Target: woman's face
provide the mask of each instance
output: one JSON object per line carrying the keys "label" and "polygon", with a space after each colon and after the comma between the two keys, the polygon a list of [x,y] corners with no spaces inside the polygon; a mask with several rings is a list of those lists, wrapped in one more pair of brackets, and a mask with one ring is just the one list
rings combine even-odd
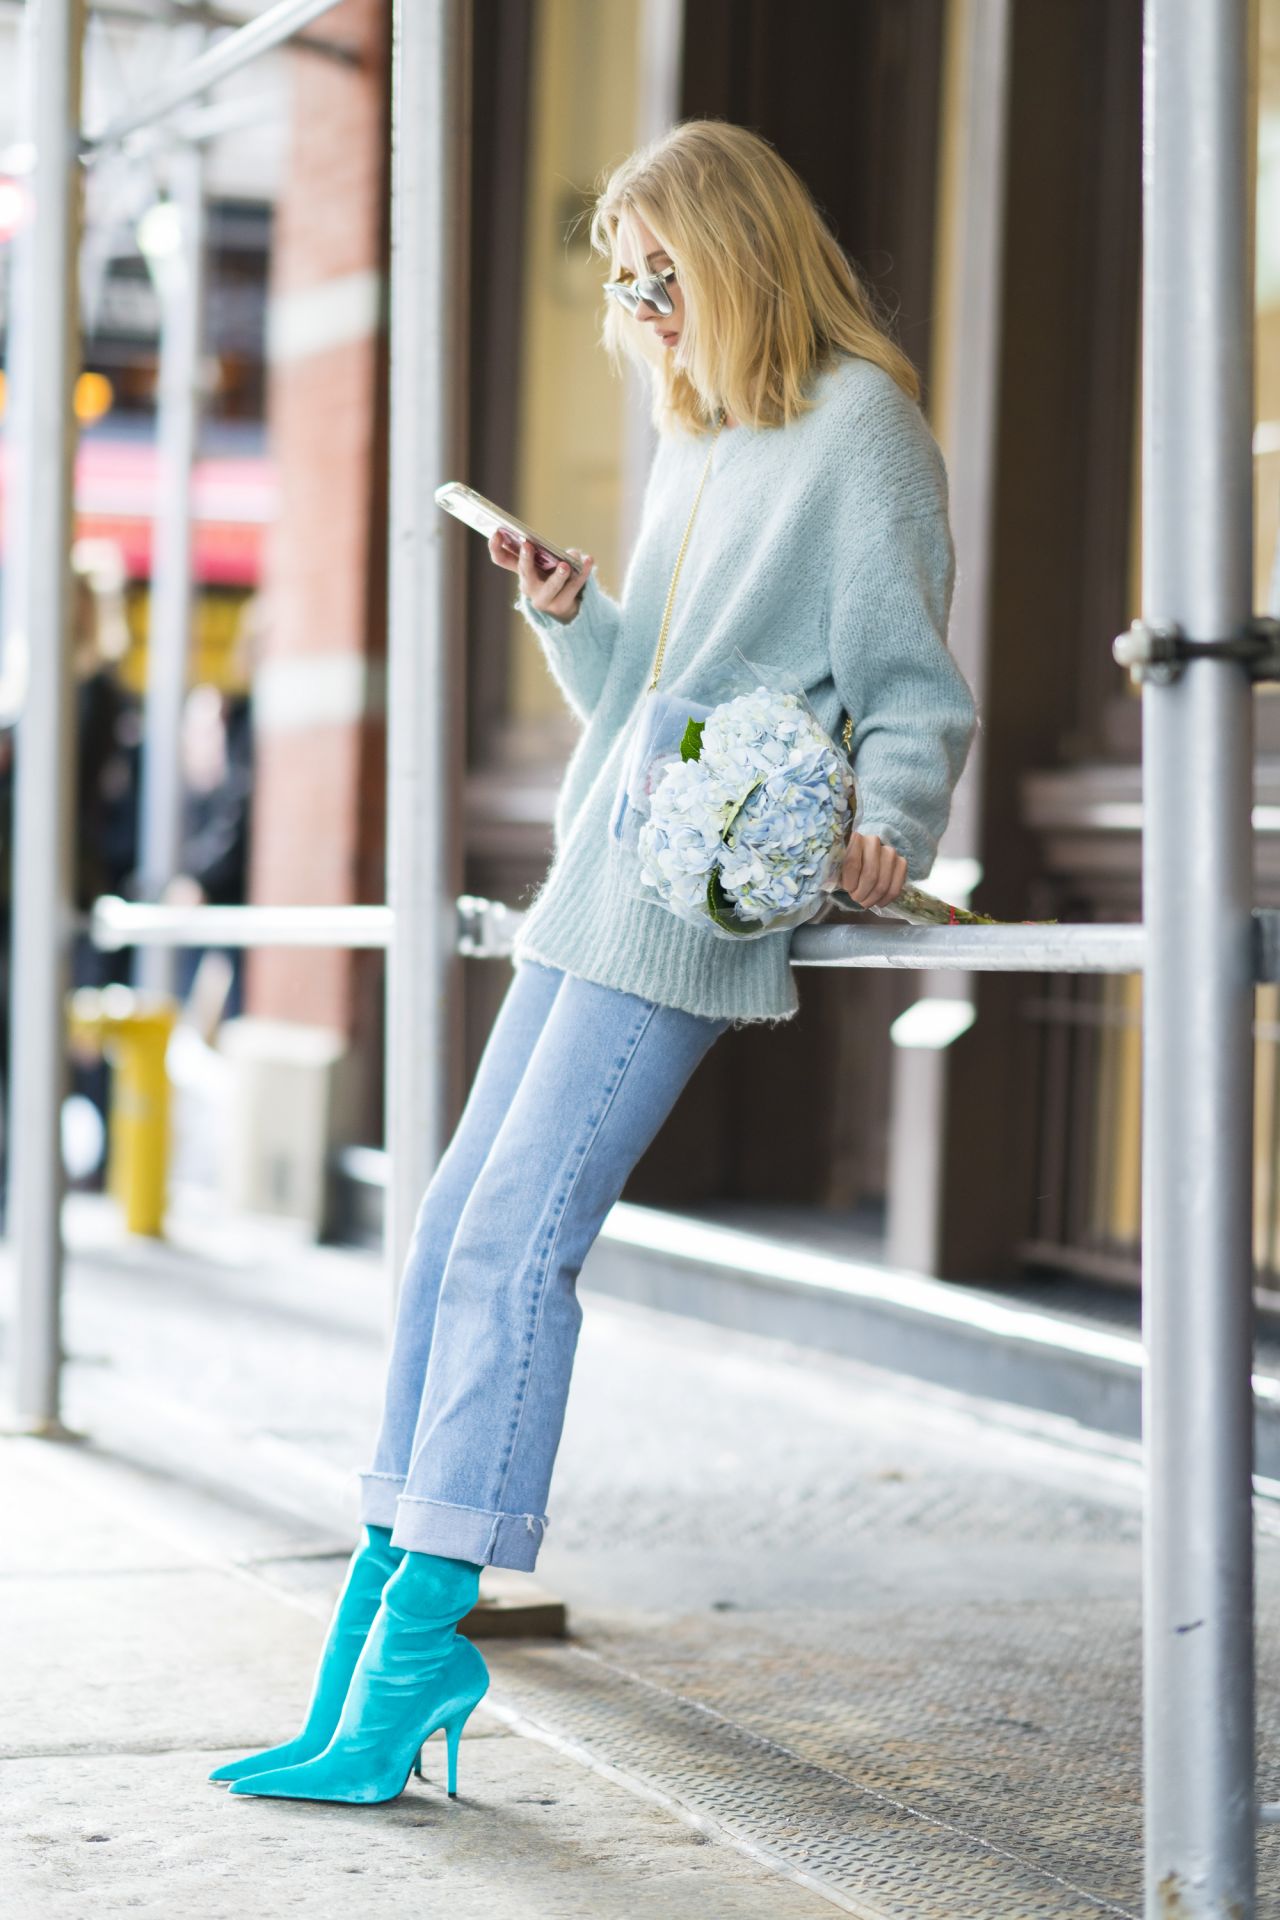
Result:
{"label": "woman's face", "polygon": [[[683,295],[677,277],[664,281],[673,309],[670,314],[659,313],[645,301],[641,302],[632,318],[636,324],[653,329],[665,351],[674,349],[683,331],[684,315]],[[643,260],[639,261],[623,257],[621,264],[637,279],[647,274],[664,272],[675,265],[661,243],[637,217],[633,217],[632,225]]]}

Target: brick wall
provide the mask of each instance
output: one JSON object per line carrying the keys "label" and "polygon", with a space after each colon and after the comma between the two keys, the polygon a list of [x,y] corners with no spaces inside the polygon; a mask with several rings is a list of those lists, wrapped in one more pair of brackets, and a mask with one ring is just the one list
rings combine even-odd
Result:
{"label": "brick wall", "polygon": [[[302,904],[379,902],[383,897],[385,742],[386,357],[385,308],[389,102],[387,0],[347,0],[319,21],[314,31],[359,51],[357,67],[296,48],[291,52],[290,147],[272,258],[268,334],[268,416],[271,450],[279,475],[279,515],[268,542],[261,651],[255,666],[256,778],[249,895],[256,902]],[[367,1103],[372,1118],[378,1105],[382,956],[265,950],[249,957],[246,1007],[250,1013],[334,1026],[351,1035],[370,1069]]]}

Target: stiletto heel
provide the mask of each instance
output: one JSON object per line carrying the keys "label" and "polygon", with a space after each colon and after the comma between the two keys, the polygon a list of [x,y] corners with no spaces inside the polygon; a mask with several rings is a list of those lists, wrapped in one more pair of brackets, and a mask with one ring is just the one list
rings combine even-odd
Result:
{"label": "stiletto heel", "polygon": [[447,1790],[449,1797],[457,1798],[457,1768],[458,1750],[462,1731],[466,1716],[448,1725],[446,1729],[447,1751]]}
{"label": "stiletto heel", "polygon": [[419,1779],[423,1779],[422,1752],[421,1746],[413,1763],[413,1771]]}

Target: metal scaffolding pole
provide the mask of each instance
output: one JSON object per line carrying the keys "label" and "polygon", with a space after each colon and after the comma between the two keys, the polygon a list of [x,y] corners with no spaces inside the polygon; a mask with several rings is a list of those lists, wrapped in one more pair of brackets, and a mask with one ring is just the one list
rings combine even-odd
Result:
{"label": "metal scaffolding pole", "polygon": [[[1145,966],[1143,1214],[1146,1511],[1143,1581],[1147,1920],[1255,1914],[1251,1347],[1252,936],[1252,683],[1238,660],[1198,656],[1168,684],[1147,683],[1143,693]],[[1248,270],[1248,7],[1237,0],[1147,0],[1144,17],[1143,620],[1177,622],[1190,639],[1216,641],[1238,633],[1252,612],[1252,286]]]}
{"label": "metal scaffolding pole", "polygon": [[464,296],[467,199],[464,153],[466,14],[459,0],[396,0],[393,11],[391,339],[390,380],[388,823],[387,898],[392,914],[386,985],[386,1139],[391,1169],[384,1240],[393,1312],[418,1204],[447,1138],[460,964],[456,951],[456,905],[462,873],[455,797],[461,792],[459,692],[450,637],[457,619],[442,520],[431,504],[434,489],[456,469],[459,397],[465,390]]}
{"label": "metal scaffolding pole", "polygon": [[240,70],[258,56],[285,42],[314,20],[337,5],[339,0],[277,0],[277,4],[238,27],[206,52],[165,79],[135,105],[80,139],[81,150],[87,159],[126,139],[131,133],[148,128]]}
{"label": "metal scaffolding pole", "polygon": [[11,619],[29,667],[17,741],[14,904],[19,935],[13,950],[10,1152],[11,1232],[18,1276],[13,1411],[18,1425],[47,1433],[58,1429],[62,1256],[59,1213],[62,1195],[61,1108],[66,1068],[64,1009],[71,921],[71,832],[73,801],[70,554],[74,442],[73,386],[79,361],[77,281],[81,191],[77,158],[83,28],[83,0],[31,0],[34,165],[28,178],[35,201],[29,267],[17,291],[27,307],[21,318],[28,427],[19,451],[27,550]]}
{"label": "metal scaffolding pole", "polygon": [[[193,570],[192,487],[202,404],[201,369],[205,226],[202,150],[195,145],[177,145],[168,159],[170,204],[177,221],[151,249],[150,266],[160,292],[162,323],[157,440],[159,454],[140,793],[140,866],[143,891],[149,900],[158,900],[179,869],[183,794],[181,733],[188,672],[194,599]],[[135,968],[138,983],[152,990],[172,992],[176,975],[171,950],[150,945],[140,950]]]}
{"label": "metal scaffolding pole", "polygon": [[[28,554],[28,537],[22,484],[24,451],[32,436],[29,342],[25,332],[31,321],[30,281],[35,226],[28,209],[14,231],[9,250],[8,306],[4,363],[5,397],[3,456],[5,467],[4,505],[5,527],[4,565],[0,570],[0,726],[17,721],[25,693],[27,666],[25,623],[28,602],[22,585]],[[24,11],[18,25],[18,96],[20,119],[19,152],[34,146],[31,29],[34,16]]]}

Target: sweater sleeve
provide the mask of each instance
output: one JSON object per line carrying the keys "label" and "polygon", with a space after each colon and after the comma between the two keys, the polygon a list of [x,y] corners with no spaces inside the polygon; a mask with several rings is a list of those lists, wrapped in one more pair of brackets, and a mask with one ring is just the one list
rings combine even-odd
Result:
{"label": "sweater sleeve", "polygon": [[851,748],[857,803],[854,831],[874,835],[907,858],[907,879],[916,884],[928,874],[950,815],[952,792],[962,773],[979,720],[974,695],[945,643],[956,574],[954,548],[944,508],[894,519],[882,529],[867,555],[836,593],[831,607],[830,646],[832,675],[846,713],[852,715]]}
{"label": "sweater sleeve", "polygon": [[522,589],[513,604],[538,636],[550,670],[572,711],[584,722],[589,719],[601,695],[609,667],[621,630],[621,608],[601,587],[593,571],[580,594],[577,613],[567,625],[536,608]]}

